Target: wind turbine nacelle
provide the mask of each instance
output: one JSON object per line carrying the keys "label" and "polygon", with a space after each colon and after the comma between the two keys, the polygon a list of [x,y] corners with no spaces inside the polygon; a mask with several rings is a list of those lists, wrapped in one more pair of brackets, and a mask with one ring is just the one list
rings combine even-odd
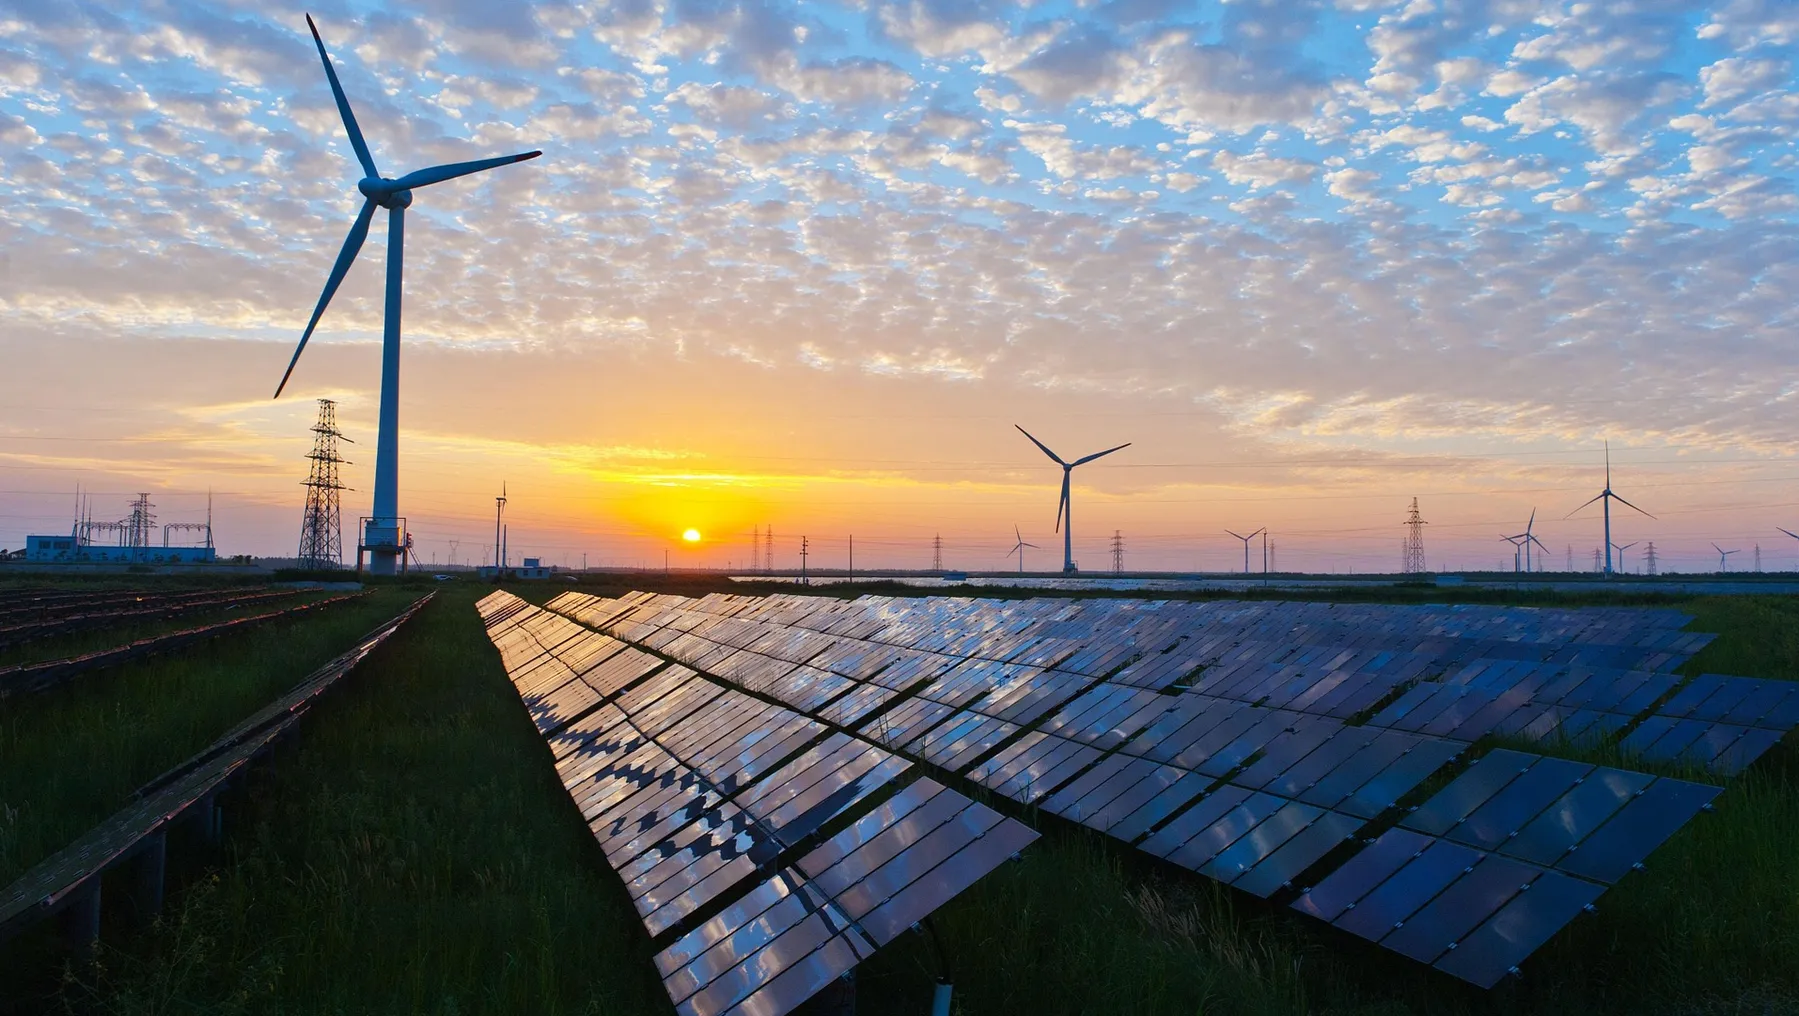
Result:
{"label": "wind turbine nacelle", "polygon": [[412,203],[412,192],[408,190],[395,190],[395,180],[366,177],[357,182],[358,190],[366,197],[382,207],[405,209]]}

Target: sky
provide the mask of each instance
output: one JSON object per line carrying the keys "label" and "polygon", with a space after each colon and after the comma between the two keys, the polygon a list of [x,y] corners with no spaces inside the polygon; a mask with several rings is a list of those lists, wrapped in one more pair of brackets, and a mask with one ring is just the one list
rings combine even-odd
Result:
{"label": "sky", "polygon": [[[743,567],[753,527],[773,527],[777,565],[842,566],[854,537],[856,567],[927,567],[938,535],[947,568],[1006,568],[1018,528],[1030,569],[1058,566],[1057,468],[1013,428],[1021,424],[1066,458],[1133,443],[1074,474],[1074,554],[1086,571],[1107,569],[1116,532],[1129,569],[1240,569],[1243,546],[1223,532],[1269,528],[1281,570],[1396,570],[1410,499],[1419,499],[1432,568],[1500,568],[1533,508],[1553,565],[1589,566],[1601,539],[1597,494],[1609,440],[1616,491],[1654,516],[1613,513],[1630,571],[1653,539],[1664,569],[1716,569],[1720,544],[1736,569],[1798,567],[1799,477],[1792,426],[1799,283],[1799,5],[1775,0],[1573,3],[1501,0],[992,3],[976,0],[556,2],[321,0],[312,10],[382,173],[539,148],[541,159],[417,191],[407,222],[399,497],[421,559],[478,563],[492,553],[494,496],[505,483],[511,554],[567,564]],[[68,529],[78,486],[106,519],[147,491],[162,522],[213,517],[220,552],[291,556],[297,545],[316,398],[333,398],[348,438],[344,518],[367,514],[372,477],[386,229],[381,217],[280,400],[270,398],[359,206],[356,165],[299,8],[226,0],[136,3],[8,0],[0,25],[0,547]]]}

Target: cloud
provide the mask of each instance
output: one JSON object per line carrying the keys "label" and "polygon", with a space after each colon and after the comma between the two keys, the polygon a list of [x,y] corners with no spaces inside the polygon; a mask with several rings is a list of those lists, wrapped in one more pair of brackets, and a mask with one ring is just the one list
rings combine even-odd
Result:
{"label": "cloud", "polygon": [[1228,152],[1218,152],[1212,162],[1230,182],[1248,185],[1252,190],[1273,187],[1288,183],[1309,183],[1317,174],[1319,167],[1310,163],[1258,154],[1240,157]]}

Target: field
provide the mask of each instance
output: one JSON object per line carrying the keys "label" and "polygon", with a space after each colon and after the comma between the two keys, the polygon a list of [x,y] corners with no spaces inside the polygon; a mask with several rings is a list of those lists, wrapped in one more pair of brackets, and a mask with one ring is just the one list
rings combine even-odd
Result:
{"label": "field", "polygon": [[[472,609],[487,587],[447,582],[432,605],[327,697],[227,805],[224,847],[194,851],[163,921],[148,927],[109,927],[95,963],[62,959],[47,929],[0,947],[0,1013],[669,1013],[639,922],[559,783]],[[1465,987],[1369,945],[1225,889],[1056,818],[989,801],[1044,831],[1040,842],[937,915],[943,960],[921,936],[906,936],[858,969],[858,1012],[922,1013],[945,961],[961,1013],[1736,1013],[1799,1012],[1799,751],[1789,739],[1728,789],[1713,815],[1703,816],[1527,964],[1525,977],[1490,993]],[[0,877],[9,878],[116,807],[135,785],[216,735],[419,593],[390,586],[314,617],[94,676],[34,699],[0,703]],[[1792,679],[1799,676],[1799,601],[1782,596],[1678,601],[1701,629],[1722,634],[1687,669]],[[1395,598],[1443,599],[1443,591],[1394,591]],[[540,602],[558,589],[517,589]]]}

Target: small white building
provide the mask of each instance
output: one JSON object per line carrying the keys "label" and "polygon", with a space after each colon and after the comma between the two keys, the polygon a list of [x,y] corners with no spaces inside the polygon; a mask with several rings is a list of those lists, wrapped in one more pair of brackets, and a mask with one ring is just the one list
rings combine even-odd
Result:
{"label": "small white building", "polygon": [[[521,580],[538,580],[551,578],[556,570],[552,567],[542,566],[540,558],[524,558],[522,564],[517,566],[508,566],[505,570],[507,578]],[[491,566],[483,566],[477,569],[477,574],[480,578],[492,580],[496,570]]]}

